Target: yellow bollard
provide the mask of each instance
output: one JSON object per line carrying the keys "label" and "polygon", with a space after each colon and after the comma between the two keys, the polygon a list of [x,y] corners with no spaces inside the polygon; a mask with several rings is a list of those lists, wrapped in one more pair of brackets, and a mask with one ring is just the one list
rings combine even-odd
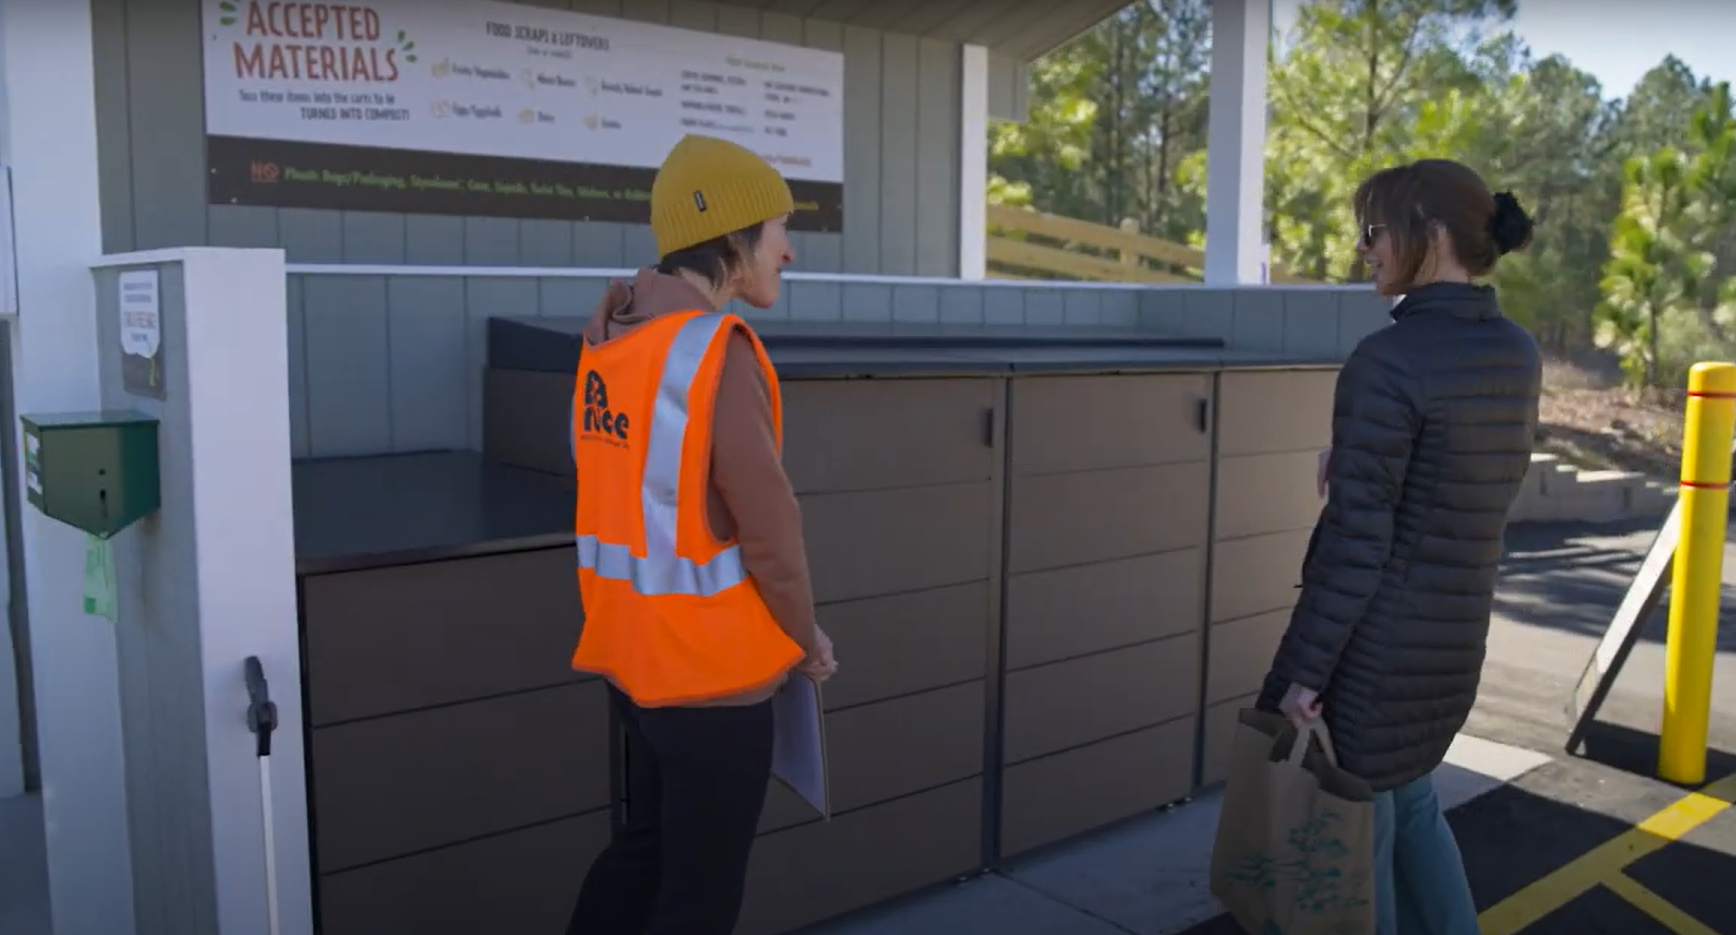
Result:
{"label": "yellow bollard", "polygon": [[1736,363],[1702,361],[1690,370],[1680,477],[1680,533],[1672,569],[1664,686],[1664,705],[1659,753],[1659,778],[1688,786],[1705,782],[1712,681],[1722,586],[1722,568],[1727,526],[1733,433],[1736,429]]}

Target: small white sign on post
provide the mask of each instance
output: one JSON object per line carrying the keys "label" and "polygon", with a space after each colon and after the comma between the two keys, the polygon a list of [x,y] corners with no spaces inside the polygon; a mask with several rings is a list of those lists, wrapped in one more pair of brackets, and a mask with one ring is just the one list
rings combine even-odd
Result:
{"label": "small white sign on post", "polygon": [[159,399],[164,398],[164,384],[162,368],[161,321],[159,274],[155,269],[135,269],[120,272],[118,279],[119,342],[122,350],[121,371],[124,389],[135,395]]}
{"label": "small white sign on post", "polygon": [[125,353],[144,358],[154,357],[160,345],[161,332],[158,275],[157,270],[131,270],[120,273],[118,288],[121,344]]}

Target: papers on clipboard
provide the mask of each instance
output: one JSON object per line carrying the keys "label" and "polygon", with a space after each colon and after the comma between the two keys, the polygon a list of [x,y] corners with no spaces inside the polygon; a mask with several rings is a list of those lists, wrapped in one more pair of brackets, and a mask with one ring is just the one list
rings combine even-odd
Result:
{"label": "papers on clipboard", "polygon": [[793,672],[773,698],[774,726],[772,774],[819,812],[826,821],[830,818],[829,788],[822,697],[819,685],[806,675]]}

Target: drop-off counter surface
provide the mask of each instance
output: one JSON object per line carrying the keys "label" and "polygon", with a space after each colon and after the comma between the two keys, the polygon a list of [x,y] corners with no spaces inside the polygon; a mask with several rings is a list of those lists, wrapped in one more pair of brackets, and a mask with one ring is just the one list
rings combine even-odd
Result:
{"label": "drop-off counter surface", "polygon": [[[1252,693],[1293,595],[1296,567],[1314,515],[1313,455],[1326,442],[1334,363],[1231,353],[1209,341],[904,327],[802,328],[761,329],[785,383],[786,465],[802,503],[820,622],[833,636],[845,666],[826,690],[835,818],[823,824],[780,787],[770,793],[741,932],[777,933],[940,881],[1174,800],[1218,779],[1234,709]],[[544,321],[493,322],[484,407],[488,453],[437,453],[298,463],[295,482],[320,909],[326,935],[559,930],[588,861],[608,836],[614,772],[602,686],[566,667],[582,622],[573,567],[567,426],[576,352],[572,328]]]}

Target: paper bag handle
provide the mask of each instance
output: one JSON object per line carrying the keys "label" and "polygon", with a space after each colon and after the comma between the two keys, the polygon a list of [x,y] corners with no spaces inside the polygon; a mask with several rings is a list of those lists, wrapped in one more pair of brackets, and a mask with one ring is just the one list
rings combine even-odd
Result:
{"label": "paper bag handle", "polygon": [[1287,761],[1289,766],[1297,768],[1301,767],[1307,752],[1310,738],[1318,738],[1328,763],[1335,767],[1339,764],[1326,725],[1321,718],[1313,718],[1299,728]]}

